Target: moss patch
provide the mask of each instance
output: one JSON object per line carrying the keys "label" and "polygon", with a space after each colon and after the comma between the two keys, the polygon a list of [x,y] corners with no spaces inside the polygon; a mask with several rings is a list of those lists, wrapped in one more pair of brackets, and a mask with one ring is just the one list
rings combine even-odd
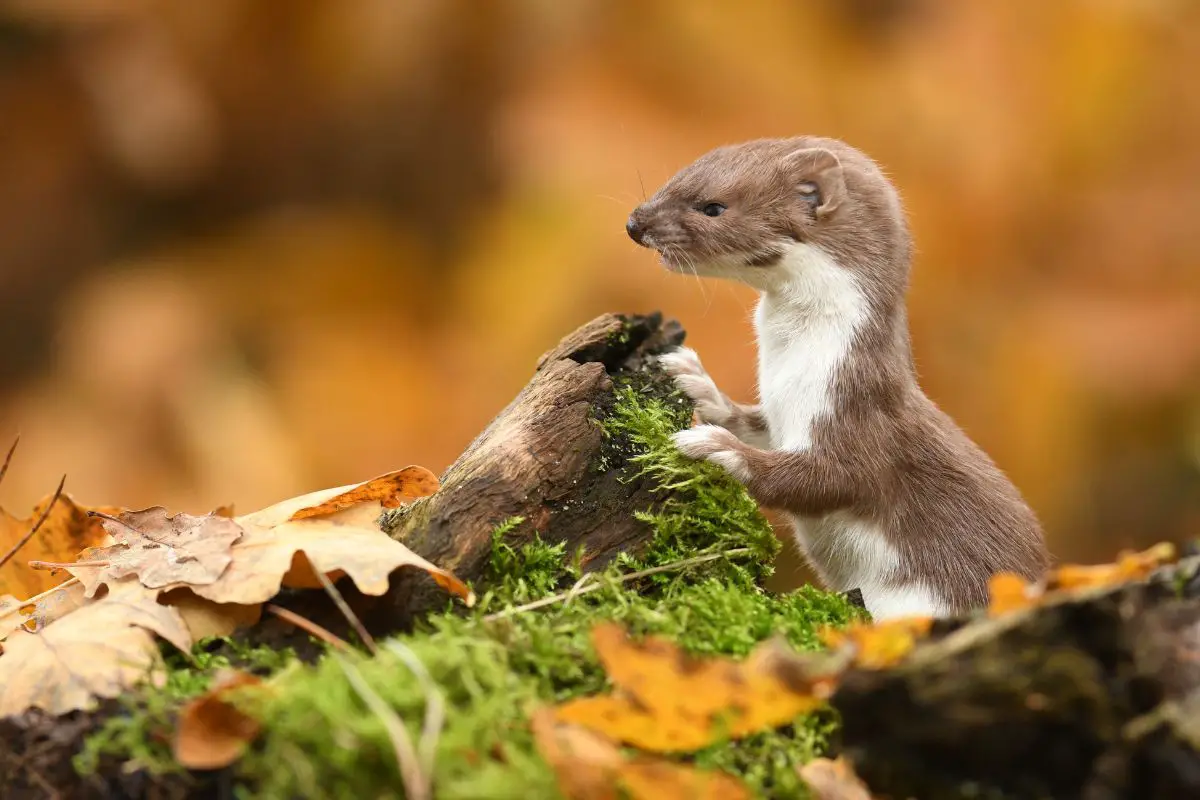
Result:
{"label": "moss patch", "polygon": [[[684,398],[657,399],[634,379],[619,379],[614,406],[598,415],[607,438],[606,460],[624,471],[624,480],[651,480],[665,498],[654,507],[636,512],[654,531],[648,546],[639,554],[624,554],[591,579],[599,588],[546,607],[512,613],[516,607],[568,590],[580,579],[579,554],[545,543],[515,518],[497,527],[479,604],[467,615],[456,609],[426,619],[417,631],[381,643],[381,654],[351,658],[361,675],[401,718],[418,741],[430,695],[405,664],[404,654],[415,655],[428,671],[447,708],[432,767],[438,798],[557,798],[552,771],[537,754],[527,722],[536,706],[605,690],[607,681],[589,642],[589,630],[601,620],[618,620],[636,635],[663,634],[693,653],[743,656],[759,641],[780,633],[799,649],[816,649],[815,632],[822,624],[843,625],[859,614],[843,597],[808,588],[776,597],[759,588],[780,545],[745,490],[716,466],[684,460],[670,444],[670,433],[687,425],[692,410]],[[401,784],[393,749],[382,720],[365,709],[336,659],[326,658],[312,666],[293,663],[275,676],[276,690],[257,711],[265,725],[261,742],[237,767],[248,796],[357,798],[377,796],[382,786],[399,793]],[[696,763],[737,773],[761,794],[782,798],[805,796],[794,767],[821,751],[833,724],[830,714],[801,716],[789,727],[713,747],[693,756]],[[99,752],[138,752],[129,738],[109,735]],[[629,574],[682,562],[688,565],[629,580]],[[517,532],[526,544],[512,546]]]}
{"label": "moss patch", "polygon": [[185,772],[171,757],[169,742],[174,728],[174,715],[182,704],[206,691],[214,675],[221,669],[233,667],[260,675],[269,675],[295,660],[291,650],[278,651],[267,647],[250,647],[227,638],[210,638],[197,643],[189,657],[164,645],[165,681],[161,687],[149,687],[122,697],[121,712],[110,717],[86,740],[82,749],[72,760],[77,773],[93,774],[107,758],[125,761],[128,769],[143,769],[154,775]]}

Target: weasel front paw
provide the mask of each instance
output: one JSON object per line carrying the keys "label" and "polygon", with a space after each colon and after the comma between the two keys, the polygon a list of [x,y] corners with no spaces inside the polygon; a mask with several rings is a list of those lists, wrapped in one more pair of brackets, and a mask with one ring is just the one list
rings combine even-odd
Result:
{"label": "weasel front paw", "polygon": [[733,409],[728,401],[705,370],[696,352],[690,348],[682,347],[659,357],[659,362],[665,372],[673,378],[676,384],[695,404],[696,412],[702,422],[723,425],[727,425],[733,415]]}
{"label": "weasel front paw", "polygon": [[745,446],[736,436],[726,429],[716,425],[706,424],[674,433],[671,438],[679,451],[689,458],[706,460],[723,468],[736,479],[744,483],[751,479],[745,456],[742,451]]}

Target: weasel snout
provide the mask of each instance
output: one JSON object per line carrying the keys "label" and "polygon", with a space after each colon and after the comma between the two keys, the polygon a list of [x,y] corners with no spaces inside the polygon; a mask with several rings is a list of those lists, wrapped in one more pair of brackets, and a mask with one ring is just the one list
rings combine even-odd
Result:
{"label": "weasel snout", "polygon": [[625,227],[628,234],[633,241],[638,244],[643,246],[647,245],[644,240],[645,230],[636,217],[636,211],[630,214]]}

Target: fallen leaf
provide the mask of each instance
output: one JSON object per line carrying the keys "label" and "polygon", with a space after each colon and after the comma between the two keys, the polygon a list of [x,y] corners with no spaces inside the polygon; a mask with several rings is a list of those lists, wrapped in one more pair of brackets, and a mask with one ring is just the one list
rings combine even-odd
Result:
{"label": "fallen leaf", "polygon": [[1176,549],[1172,543],[1160,543],[1140,552],[1122,551],[1114,563],[1099,565],[1065,565],[1052,572],[1049,581],[1049,588],[1065,590],[1109,586],[1144,579],[1161,566],[1176,560]]}
{"label": "fallen leaf", "polygon": [[[182,584],[195,586],[214,583],[232,561],[231,547],[242,535],[242,528],[230,518],[213,514],[198,517],[182,513],[169,516],[165,508],[157,506],[138,511],[128,511],[114,517],[100,519],[115,543],[107,546],[89,548],[80,554],[78,563],[66,569],[84,584],[87,597],[92,597],[100,585],[134,575],[149,589]],[[87,562],[97,562],[104,566],[86,566]]]}
{"label": "fallen leaf", "polygon": [[114,697],[145,678],[159,680],[162,676],[156,633],[182,651],[188,651],[193,643],[177,610],[157,603],[155,590],[146,589],[134,578],[110,585],[105,595],[53,621],[36,634],[20,629],[11,632],[0,655],[0,717],[7,717],[37,707],[56,715],[91,706],[96,698]]}
{"label": "fallen leaf", "polygon": [[[233,560],[219,578],[207,585],[171,584],[167,588],[187,587],[199,596],[218,603],[255,604],[266,602],[277,594],[282,586],[297,588],[322,588],[315,571],[319,570],[333,581],[348,575],[361,593],[378,596],[387,592],[390,573],[403,566],[413,566],[426,572],[442,587],[472,605],[475,596],[467,586],[451,574],[430,563],[381,531],[377,521],[382,509],[378,498],[322,516],[289,521],[300,510],[321,505],[357,487],[336,487],[293,498],[233,520],[243,529],[243,536],[229,549]],[[369,515],[362,515],[362,509],[373,509]]]}
{"label": "fallen leaf", "polygon": [[583,727],[556,721],[553,710],[543,709],[533,716],[533,730],[539,751],[554,770],[562,793],[570,800],[614,800],[618,797],[627,797],[633,800],[741,800],[751,796],[747,787],[734,777],[720,771],[706,771],[648,756],[625,757],[612,740]]}
{"label": "fallen leaf", "polygon": [[172,751],[177,762],[188,769],[209,770],[225,767],[237,760],[262,729],[259,721],[240,710],[229,700],[234,692],[261,685],[262,680],[251,674],[235,670],[219,672],[208,691],[184,705],[179,712]]}
{"label": "fallen leaf", "polygon": [[245,605],[230,603],[219,603],[197,596],[190,589],[181,587],[159,595],[159,602],[172,607],[178,611],[193,640],[197,642],[208,637],[228,636],[240,629],[248,628],[258,623],[262,613],[262,606],[258,604]]}
{"label": "fallen leaf", "polygon": [[27,600],[19,600],[10,596],[0,596],[0,640],[18,628],[31,632],[36,632],[60,617],[80,607],[84,602],[84,586],[76,580],[71,580],[65,583]]}
{"label": "fallen leaf", "polygon": [[994,617],[999,616],[1036,605],[1040,600],[1042,592],[1019,575],[1009,572],[1002,572],[994,575],[989,581],[989,594],[988,615]]}
{"label": "fallen leaf", "polygon": [[426,468],[418,466],[410,466],[401,470],[389,473],[369,480],[318,504],[299,509],[288,518],[293,521],[337,513],[353,507],[378,503],[381,508],[395,508],[413,500],[435,493],[439,487],[438,478]]}
{"label": "fallen leaf", "polygon": [[[62,494],[54,504],[41,528],[33,538],[25,544],[12,560],[0,567],[0,595],[10,595],[16,597],[32,597],[52,589],[63,582],[63,577],[48,571],[31,569],[27,564],[31,560],[55,562],[72,561],[82,549],[107,544],[107,534],[98,519],[87,517],[88,508],[78,506],[67,494]],[[47,497],[35,506],[30,519],[17,519],[0,508],[0,555],[6,552],[26,534],[33,523],[44,511],[51,498]],[[113,514],[120,513],[120,509],[113,507],[97,507],[92,509]]]}
{"label": "fallen leaf", "polygon": [[798,771],[801,778],[809,786],[813,800],[872,800],[870,792],[845,759],[840,757],[836,759],[817,758],[800,767]]}
{"label": "fallen leaf", "polygon": [[748,800],[751,796],[749,789],[732,775],[717,771],[705,771],[659,759],[639,757],[622,766],[619,776],[620,785],[633,800]]}
{"label": "fallen leaf", "polygon": [[717,658],[695,659],[667,640],[651,636],[639,644],[631,641],[619,626],[607,622],[593,629],[592,640],[605,670],[619,691],[615,694],[575,699],[556,708],[557,720],[579,724],[617,740],[656,752],[692,751],[728,737],[735,738],[784,725],[823,703],[823,694],[812,684],[799,684],[780,668],[784,662],[777,642],[763,643],[743,662]]}
{"label": "fallen leaf", "polygon": [[928,617],[908,617],[887,620],[877,623],[856,623],[844,629],[825,628],[818,633],[822,642],[831,649],[847,648],[852,652],[854,665],[866,669],[883,669],[897,664],[909,654],[919,640],[929,633],[933,620]]}

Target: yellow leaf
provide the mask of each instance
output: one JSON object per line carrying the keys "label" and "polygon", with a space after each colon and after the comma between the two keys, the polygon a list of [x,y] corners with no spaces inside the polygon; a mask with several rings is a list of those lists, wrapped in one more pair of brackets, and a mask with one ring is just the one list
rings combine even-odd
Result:
{"label": "yellow leaf", "polygon": [[764,643],[742,662],[717,658],[700,660],[689,656],[668,640],[652,637],[634,644],[618,626],[607,622],[593,629],[593,641],[603,666],[619,691],[614,695],[580,698],[557,707],[557,720],[574,723],[644,749],[659,752],[693,751],[724,738],[736,738],[789,723],[800,714],[822,705],[824,695],[812,683],[798,682],[781,668],[788,660],[775,642]]}
{"label": "yellow leaf", "polygon": [[409,501],[435,493],[439,487],[438,478],[422,466],[410,466],[401,470],[383,475],[363,483],[316,505],[297,510],[290,517],[291,521],[337,513],[356,506],[369,507],[377,501],[382,508],[396,508]]}
{"label": "yellow leaf", "polygon": [[818,632],[822,642],[832,649],[847,648],[853,653],[853,662],[856,666],[867,669],[883,669],[894,665],[906,657],[920,639],[927,635],[932,625],[932,619],[927,617],[910,617],[892,619],[877,623],[866,623],[854,624],[843,630],[828,628]]}
{"label": "yellow leaf", "polygon": [[1049,584],[1051,588],[1065,590],[1109,586],[1143,579],[1159,567],[1176,559],[1176,550],[1172,543],[1160,543],[1141,552],[1121,551],[1115,563],[1099,565],[1065,565],[1052,572]]}
{"label": "yellow leaf", "polygon": [[[27,565],[30,560],[57,562],[73,560],[82,549],[107,543],[107,535],[97,518],[87,517],[87,508],[79,506],[66,494],[62,494],[54,504],[41,528],[20,550],[12,560],[0,567],[0,595],[11,595],[17,597],[31,597],[45,592],[62,583],[64,578],[52,572],[32,569]],[[21,539],[46,508],[51,498],[47,497],[35,506],[30,519],[16,519],[0,508],[0,557]],[[120,509],[109,507],[93,509],[109,513],[120,513]]]}
{"label": "yellow leaf", "polygon": [[1036,605],[1040,600],[1042,592],[1019,575],[1009,572],[1001,572],[993,576],[989,581],[989,596],[988,615],[995,617]]}
{"label": "yellow leaf", "polygon": [[635,800],[748,800],[750,792],[740,781],[722,772],[707,771],[649,756],[625,757],[612,740],[581,726],[556,721],[553,711],[542,709],[534,715],[532,725],[539,751],[554,770],[562,793],[570,800],[615,800],[620,796]]}

